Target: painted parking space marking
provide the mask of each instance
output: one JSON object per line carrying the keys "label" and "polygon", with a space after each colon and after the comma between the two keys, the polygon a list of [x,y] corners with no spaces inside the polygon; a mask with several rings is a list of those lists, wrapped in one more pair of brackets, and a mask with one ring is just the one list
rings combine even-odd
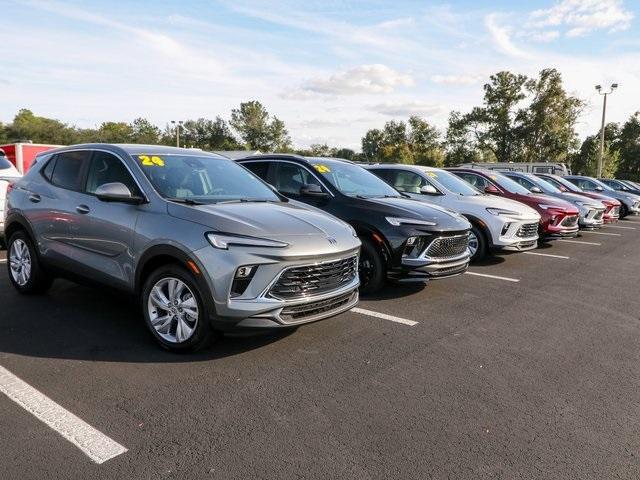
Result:
{"label": "painted parking space marking", "polygon": [[560,239],[556,241],[570,243],[587,245],[596,246],[601,246],[601,244],[600,243],[592,242],[581,241],[573,240]]}
{"label": "painted parking space marking", "polygon": [[19,405],[77,447],[94,462],[99,464],[127,452],[127,448],[114,441],[53,401],[45,395],[29,385],[0,365],[0,392],[4,393],[7,397]]}
{"label": "painted parking space marking", "polygon": [[612,228],[632,230],[636,230],[638,228],[634,227],[625,226],[615,225],[607,225],[603,228],[607,229]]}
{"label": "painted parking space marking", "polygon": [[542,256],[545,257],[560,259],[570,259],[570,257],[561,255],[549,254],[533,252],[521,252],[528,255]]}
{"label": "painted parking space marking", "polygon": [[379,318],[390,321],[403,324],[410,326],[416,326],[419,322],[381,313],[373,311],[360,308],[354,308],[349,311],[360,314],[374,317]]}
{"label": "painted parking space marking", "polygon": [[619,237],[623,235],[619,233],[600,232],[592,231],[584,231],[580,233],[583,234],[587,234],[585,233],[592,234],[610,236],[615,236]]}
{"label": "painted parking space marking", "polygon": [[521,281],[518,279],[487,274],[478,273],[469,271],[466,271],[465,274],[469,275],[482,277],[500,280],[516,283]]}
{"label": "painted parking space marking", "polygon": [[5,259],[0,259],[0,263],[7,263],[7,260]]}

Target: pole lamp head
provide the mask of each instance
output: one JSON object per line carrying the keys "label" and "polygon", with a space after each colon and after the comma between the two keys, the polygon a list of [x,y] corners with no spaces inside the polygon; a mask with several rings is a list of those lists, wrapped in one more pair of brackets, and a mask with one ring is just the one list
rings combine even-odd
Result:
{"label": "pole lamp head", "polygon": [[602,89],[602,86],[600,85],[596,85],[595,88],[598,92]]}
{"label": "pole lamp head", "polygon": [[612,83],[611,87],[612,89],[613,90],[617,88],[618,88],[618,83]]}

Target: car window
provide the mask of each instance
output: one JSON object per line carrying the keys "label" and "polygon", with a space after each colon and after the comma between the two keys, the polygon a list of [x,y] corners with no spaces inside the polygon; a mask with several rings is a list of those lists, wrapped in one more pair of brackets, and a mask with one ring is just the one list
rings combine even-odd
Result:
{"label": "car window", "polygon": [[248,169],[253,173],[265,181],[269,180],[268,179],[269,166],[269,162],[255,162],[253,161],[251,162],[242,163],[242,167],[243,166]]}
{"label": "car window", "polygon": [[317,179],[306,169],[296,164],[284,162],[278,162],[275,178],[275,186],[278,191],[286,195],[299,195],[302,186],[314,184],[315,185],[321,186]]}
{"label": "car window", "polygon": [[54,157],[48,160],[42,171],[42,175],[48,180],[51,181],[52,175],[55,165],[56,158],[54,155]]}
{"label": "car window", "polygon": [[12,164],[11,163],[6,156],[2,155],[0,155],[0,170],[4,169],[8,169],[11,168]]}
{"label": "car window", "polygon": [[81,180],[84,167],[90,158],[91,152],[87,151],[75,151],[71,152],[65,152],[57,155],[55,165],[51,177],[51,183],[62,188],[73,190],[80,190],[81,186]]}
{"label": "car window", "polygon": [[347,162],[330,159],[314,158],[311,164],[314,169],[322,178],[330,183],[344,195],[362,198],[389,197],[399,197],[401,195],[387,183],[383,180],[369,171],[357,165]]}
{"label": "car window", "polygon": [[141,193],[135,181],[121,160],[115,156],[106,152],[96,151],[92,157],[87,176],[85,191],[93,195],[99,187],[105,184],[118,182],[124,184],[132,194],[137,195]]}
{"label": "car window", "polygon": [[575,179],[575,183],[579,186],[578,187],[588,191],[593,191],[597,188],[595,183],[585,179]]}
{"label": "car window", "polygon": [[464,173],[458,173],[458,175],[477,189],[483,191],[490,184],[487,180],[480,176],[473,174],[462,172]]}
{"label": "car window", "polygon": [[416,194],[420,193],[421,188],[429,183],[419,175],[410,171],[400,170],[396,170],[391,180],[391,185],[399,191],[403,192]]}
{"label": "car window", "polygon": [[508,178],[509,178],[528,190],[536,186],[535,184],[527,179],[517,176],[508,176]]}

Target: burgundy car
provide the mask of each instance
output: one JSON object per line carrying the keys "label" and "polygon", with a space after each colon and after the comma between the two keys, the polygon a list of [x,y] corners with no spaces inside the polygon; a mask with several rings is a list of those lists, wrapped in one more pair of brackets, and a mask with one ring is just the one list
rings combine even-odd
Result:
{"label": "burgundy car", "polygon": [[601,201],[605,207],[605,211],[603,217],[604,223],[615,223],[619,218],[619,213],[621,205],[620,201],[601,193],[589,192],[583,190],[571,182],[558,175],[543,173],[538,173],[537,176],[551,183],[562,191],[573,193],[597,200]]}
{"label": "burgundy car", "polygon": [[448,169],[481,191],[515,200],[525,204],[536,210],[541,216],[539,231],[541,238],[550,239],[560,237],[576,237],[579,229],[578,221],[579,213],[578,209],[572,204],[560,199],[542,194],[532,193],[512,180],[498,172],[480,169],[458,168]]}

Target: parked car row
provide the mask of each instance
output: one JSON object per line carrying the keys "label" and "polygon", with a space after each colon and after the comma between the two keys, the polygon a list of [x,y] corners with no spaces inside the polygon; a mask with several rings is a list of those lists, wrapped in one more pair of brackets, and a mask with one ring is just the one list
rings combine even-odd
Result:
{"label": "parked car row", "polygon": [[[575,236],[580,228],[598,229],[605,221],[616,221],[621,205],[634,196],[624,213],[637,213],[640,201],[629,184],[619,190],[597,181],[595,190],[585,192],[574,177],[561,178],[550,174],[499,172],[476,168],[441,169],[391,164],[359,165],[346,160],[281,154],[253,155],[234,161],[212,153],[160,146],[90,144],[53,149],[38,155],[27,175],[10,183],[6,209],[5,234],[8,241],[8,276],[19,293],[32,294],[45,292],[57,276],[119,288],[137,297],[147,327],[161,346],[178,352],[202,347],[222,331],[289,328],[335,315],[356,306],[360,294],[378,293],[387,282],[413,283],[452,277],[464,273],[471,263],[495,249],[522,251],[536,248],[539,241]],[[609,198],[609,188],[619,199]]]}

